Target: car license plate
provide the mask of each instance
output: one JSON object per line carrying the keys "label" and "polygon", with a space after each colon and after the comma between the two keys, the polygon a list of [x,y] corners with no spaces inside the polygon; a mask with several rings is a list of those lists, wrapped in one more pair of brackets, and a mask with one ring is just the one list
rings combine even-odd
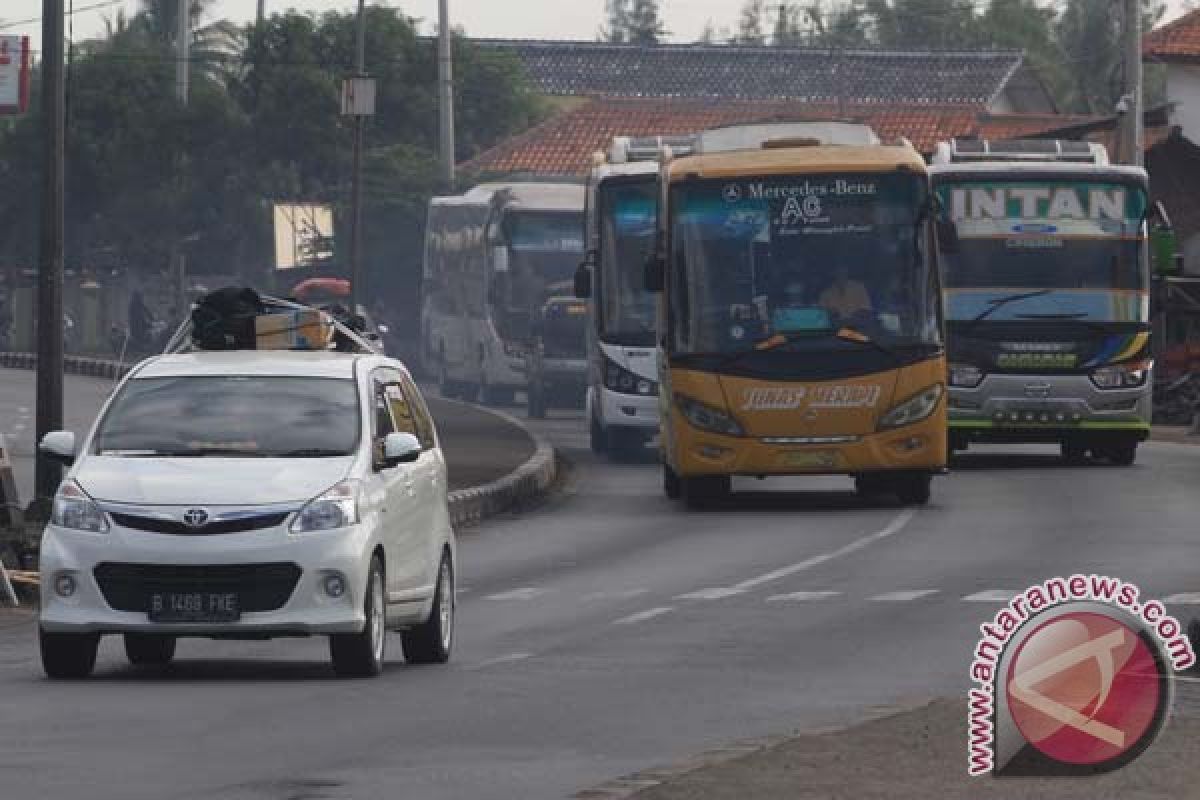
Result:
{"label": "car license plate", "polygon": [[161,592],[150,594],[148,615],[151,622],[201,623],[230,622],[240,619],[240,609],[239,598],[236,593],[214,592]]}
{"label": "car license plate", "polygon": [[783,453],[781,457],[782,464],[789,467],[813,469],[826,469],[835,467],[838,462],[838,455],[835,451],[824,450],[820,451],[792,451]]}

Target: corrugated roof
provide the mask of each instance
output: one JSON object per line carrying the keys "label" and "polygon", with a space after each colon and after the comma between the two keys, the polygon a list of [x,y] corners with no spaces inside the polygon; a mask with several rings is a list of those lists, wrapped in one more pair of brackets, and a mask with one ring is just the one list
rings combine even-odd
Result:
{"label": "corrugated roof", "polygon": [[519,58],[536,90],[546,95],[571,96],[713,98],[741,100],[790,100],[810,103],[967,105],[986,106],[1003,90],[1011,77],[1023,65],[1020,51],[914,52],[730,46],[697,44],[644,46],[579,41],[485,40],[474,40],[478,46],[511,52]]}
{"label": "corrugated roof", "polygon": [[1154,30],[1143,37],[1143,58],[1168,62],[1176,61],[1186,63],[1200,61],[1200,9],[1184,15],[1173,21]]}
{"label": "corrugated roof", "polygon": [[607,150],[614,136],[686,135],[704,130],[731,125],[812,120],[849,119],[870,124],[885,143],[907,138],[923,153],[931,153],[937,142],[954,137],[972,136],[1006,138],[1035,135],[1090,121],[1094,118],[1048,114],[990,115],[975,109],[958,106],[848,106],[801,104],[790,102],[724,102],[697,100],[621,99],[604,98],[563,113],[481,155],[464,168],[485,174],[582,175],[589,171],[593,152]]}

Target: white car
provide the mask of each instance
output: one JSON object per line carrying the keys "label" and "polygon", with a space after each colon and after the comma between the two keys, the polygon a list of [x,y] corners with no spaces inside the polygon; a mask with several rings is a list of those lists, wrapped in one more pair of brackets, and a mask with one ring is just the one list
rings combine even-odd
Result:
{"label": "white car", "polygon": [[90,434],[78,441],[72,432],[49,433],[40,444],[42,451],[72,465],[57,494],[41,546],[40,644],[44,669],[51,678],[80,678],[92,672],[101,635],[122,633],[128,660],[139,665],[163,664],[173,659],[177,637],[240,639],[328,635],[334,670],[342,676],[373,676],[384,668],[386,630],[401,630],[405,660],[411,663],[441,663],[449,659],[453,638],[456,547],[447,507],[447,472],[435,427],[416,385],[402,363],[381,356],[319,352],[241,351],[165,355],[140,363],[109,400]]}

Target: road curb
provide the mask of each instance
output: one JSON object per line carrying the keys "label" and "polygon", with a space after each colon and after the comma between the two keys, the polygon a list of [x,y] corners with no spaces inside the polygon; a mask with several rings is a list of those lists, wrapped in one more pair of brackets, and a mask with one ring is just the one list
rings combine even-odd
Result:
{"label": "road curb", "polygon": [[1149,440],[1154,442],[1193,445],[1200,444],[1200,434],[1192,434],[1188,426],[1153,426]]}
{"label": "road curb", "polygon": [[[525,463],[503,477],[483,485],[453,491],[448,494],[448,504],[452,523],[456,528],[476,525],[486,518],[530,504],[547,494],[558,478],[557,454],[550,444],[531,430],[519,419],[501,411],[457,400],[443,398],[444,402],[464,405],[492,415],[522,431],[534,444],[535,452]],[[106,360],[70,356],[64,360],[65,371],[71,374],[117,380],[129,372],[134,365],[120,364]],[[20,369],[35,369],[38,361],[34,353],[0,353],[0,367]]]}

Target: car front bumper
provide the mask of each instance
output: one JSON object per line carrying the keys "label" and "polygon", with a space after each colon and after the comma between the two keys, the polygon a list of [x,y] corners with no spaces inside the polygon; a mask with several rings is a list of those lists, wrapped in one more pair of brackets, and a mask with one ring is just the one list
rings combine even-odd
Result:
{"label": "car front bumper", "polygon": [[[293,535],[283,527],[243,533],[200,536],[167,535],[112,527],[108,533],[91,533],[50,526],[45,531],[41,551],[41,626],[48,632],[151,633],[206,637],[215,636],[232,637],[294,636],[361,632],[365,622],[363,598],[372,550],[364,526]],[[129,606],[128,598],[142,592],[147,603],[151,591],[163,591],[162,574],[227,576],[231,572],[245,573],[253,565],[295,565],[299,575],[290,591],[280,590],[281,604],[271,610],[243,611],[239,619],[228,622],[152,622],[146,610],[121,610]],[[108,576],[102,581],[96,572],[99,565],[117,565],[100,570],[102,576],[113,570],[154,575],[141,588],[126,581],[120,594]],[[340,597],[330,597],[323,588],[326,577],[336,573],[344,577],[346,590]],[[176,577],[169,589],[180,591],[207,591],[203,578],[189,577],[181,583]],[[65,574],[74,578],[75,592],[66,598],[57,591],[58,579]]]}

